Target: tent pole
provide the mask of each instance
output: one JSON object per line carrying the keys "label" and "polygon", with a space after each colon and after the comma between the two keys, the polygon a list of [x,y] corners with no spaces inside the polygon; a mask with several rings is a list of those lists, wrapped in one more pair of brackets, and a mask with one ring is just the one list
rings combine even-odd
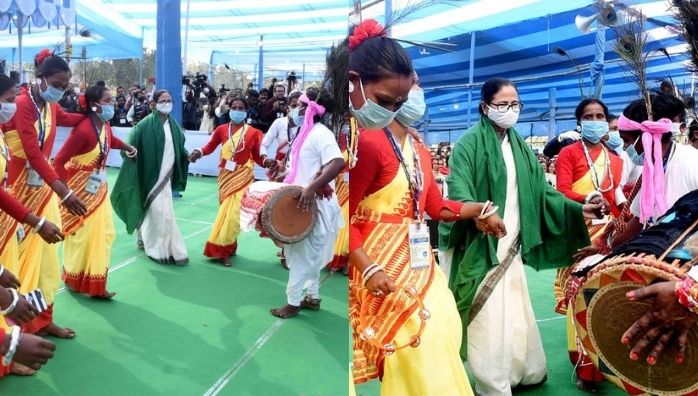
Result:
{"label": "tent pole", "polygon": [[549,115],[549,124],[548,137],[551,141],[556,135],[556,109],[557,105],[556,100],[556,87],[549,87],[549,108],[550,106]]}
{"label": "tent pole", "polygon": [[[384,11],[385,17],[385,22],[386,24],[391,21],[393,12],[392,7],[392,0],[385,0],[385,13]],[[386,35],[391,38],[391,28],[386,29]]]}
{"label": "tent pole", "polygon": [[302,71],[302,75],[301,90],[304,91],[305,89],[305,63],[303,63]]}
{"label": "tent pole", "polygon": [[24,76],[23,53],[23,21],[24,15],[16,15],[16,19],[14,20],[18,22],[18,46],[19,62],[20,84],[25,82]]}
{"label": "tent pole", "polygon": [[468,102],[467,116],[468,118],[468,128],[473,124],[472,119],[472,86],[474,82],[474,69],[476,36],[476,32],[473,31],[471,34],[470,53],[469,64],[469,79]]}
{"label": "tent pole", "polygon": [[263,35],[260,35],[260,38],[258,44],[259,49],[258,72],[257,80],[258,90],[260,90],[264,87],[263,64]]}
{"label": "tent pole", "polygon": [[188,65],[188,47],[189,29],[190,7],[190,0],[187,0],[186,5],[185,33],[185,37],[183,47],[183,70],[186,75]]}

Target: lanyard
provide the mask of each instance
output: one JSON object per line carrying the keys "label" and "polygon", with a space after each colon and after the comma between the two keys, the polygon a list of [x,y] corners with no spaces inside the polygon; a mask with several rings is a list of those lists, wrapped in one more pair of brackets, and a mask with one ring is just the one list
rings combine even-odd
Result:
{"label": "lanyard", "polygon": [[[107,136],[106,131],[105,132],[104,142],[102,142],[101,137],[101,132],[94,121],[92,119],[92,123],[94,127],[97,139],[99,151],[100,151],[99,158],[99,168],[102,169],[106,161],[106,154],[109,148]],[[105,126],[104,124],[101,129],[104,130]]]}
{"label": "lanyard", "polygon": [[414,220],[420,221],[419,202],[422,190],[423,182],[417,149],[412,143],[412,138],[408,135],[408,143],[412,146],[413,152],[413,161],[415,172],[414,182],[410,171],[400,149],[399,148],[391,131],[386,127],[384,131],[387,137],[390,142],[394,152],[402,167],[405,173],[413,200],[413,204]]}
{"label": "lanyard", "polygon": [[45,128],[44,119],[45,115],[44,113],[50,105],[46,103],[44,108],[44,112],[41,112],[37,104],[34,99],[30,88],[28,91],[31,100],[34,105],[36,115],[38,120],[39,130],[39,137],[38,137],[40,145],[40,149],[43,150],[44,143],[45,137]]}
{"label": "lanyard", "polygon": [[0,140],[2,140],[2,156],[5,160],[5,171],[4,175],[0,175],[2,178],[2,188],[7,188],[9,168],[10,164],[10,151],[5,139],[4,135],[2,131],[0,131]]}
{"label": "lanyard", "polygon": [[243,125],[241,128],[241,136],[237,143],[234,142],[233,137],[232,126],[233,124],[231,120],[228,126],[228,133],[230,144],[231,142],[232,150],[231,161],[233,161],[235,156],[238,151],[238,147],[242,141],[242,147],[239,148],[241,152],[244,148],[244,143],[245,134],[247,130],[247,125]]}
{"label": "lanyard", "polygon": [[[614,186],[613,176],[610,158],[609,154],[605,147],[601,146],[602,152],[598,155],[605,155],[606,159],[604,163],[604,169],[602,173],[602,178],[603,179],[599,180],[599,176],[596,170],[595,164],[592,160],[588,150],[584,142],[581,142],[590,171],[591,172],[592,182],[596,190],[603,193],[613,190]],[[608,173],[610,180],[610,185],[608,189],[602,190],[602,184],[605,179],[606,174],[608,169]]]}

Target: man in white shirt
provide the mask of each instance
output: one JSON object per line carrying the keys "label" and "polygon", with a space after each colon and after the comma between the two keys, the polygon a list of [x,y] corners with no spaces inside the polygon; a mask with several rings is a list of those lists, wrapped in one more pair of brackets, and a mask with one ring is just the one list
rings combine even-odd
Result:
{"label": "man in white shirt", "polygon": [[[287,305],[271,310],[272,315],[286,319],[297,315],[301,309],[320,310],[319,288],[320,284],[320,271],[333,256],[334,242],[343,223],[341,209],[334,191],[334,181],[345,165],[341,151],[333,133],[319,121],[328,107],[332,105],[331,100],[322,97],[318,100],[319,93],[317,89],[310,89],[300,99],[299,113],[295,117],[300,120],[301,129],[289,153],[288,174],[284,182],[304,187],[299,197],[299,207],[309,211],[313,200],[317,202],[318,210],[317,220],[309,236],[299,242],[283,245],[289,268],[289,279],[286,290],[287,298]],[[328,185],[333,190],[328,196],[323,192]],[[307,291],[303,297],[304,287]],[[307,124],[304,117],[308,117]]]}
{"label": "man in white shirt", "polygon": [[276,153],[271,157],[277,161],[277,165],[271,168],[267,174],[270,180],[274,180],[279,175],[285,171],[283,164],[285,163],[286,156],[297,133],[299,126],[294,123],[292,115],[297,114],[298,110],[298,98],[302,95],[299,93],[295,93],[289,96],[289,104],[290,112],[288,116],[279,118],[274,121],[265,135],[262,141],[260,149],[260,154],[265,162],[273,145],[276,144]]}

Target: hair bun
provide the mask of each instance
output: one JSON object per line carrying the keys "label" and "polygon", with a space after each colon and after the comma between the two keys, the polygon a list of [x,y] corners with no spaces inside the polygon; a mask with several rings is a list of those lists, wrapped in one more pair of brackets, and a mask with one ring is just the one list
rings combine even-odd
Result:
{"label": "hair bun", "polygon": [[352,50],[356,49],[362,42],[370,38],[377,37],[385,37],[387,36],[384,28],[374,19],[367,19],[357,25],[352,33],[349,37],[349,49]]}
{"label": "hair bun", "polygon": [[35,57],[34,62],[36,67],[40,66],[43,62],[46,59],[55,55],[53,51],[49,49],[42,49]]}

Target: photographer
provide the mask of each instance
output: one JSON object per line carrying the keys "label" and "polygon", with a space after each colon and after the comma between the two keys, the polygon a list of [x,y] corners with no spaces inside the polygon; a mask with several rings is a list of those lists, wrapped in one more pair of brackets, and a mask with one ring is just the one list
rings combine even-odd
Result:
{"label": "photographer", "polygon": [[224,84],[219,92],[219,98],[215,106],[214,114],[215,118],[214,124],[216,128],[220,125],[226,124],[230,122],[229,112],[230,110],[230,100],[233,99],[229,89],[226,89]]}
{"label": "photographer", "polygon": [[262,102],[260,102],[259,94],[255,89],[250,89],[247,91],[247,95],[246,99],[248,103],[248,107],[247,111],[248,117],[248,123],[252,126],[260,130],[265,134],[269,128],[269,124],[262,120]]}
{"label": "photographer", "polygon": [[147,101],[146,94],[140,90],[136,90],[132,100],[133,104],[129,110],[126,117],[131,126],[135,126],[138,122],[150,114],[150,109],[149,105]]}
{"label": "photographer", "polygon": [[116,96],[116,105],[114,115],[109,124],[113,127],[129,127],[131,126],[127,119],[126,98],[122,95]]}
{"label": "photographer", "polygon": [[196,101],[196,89],[190,82],[190,78],[183,76],[182,82],[183,86],[182,91],[182,123],[184,130],[196,130],[198,129]]}
{"label": "photographer", "polygon": [[262,114],[262,120],[270,125],[275,120],[279,118],[286,117],[288,114],[288,104],[285,95],[285,87],[279,83],[274,89],[274,96],[265,103]]}

